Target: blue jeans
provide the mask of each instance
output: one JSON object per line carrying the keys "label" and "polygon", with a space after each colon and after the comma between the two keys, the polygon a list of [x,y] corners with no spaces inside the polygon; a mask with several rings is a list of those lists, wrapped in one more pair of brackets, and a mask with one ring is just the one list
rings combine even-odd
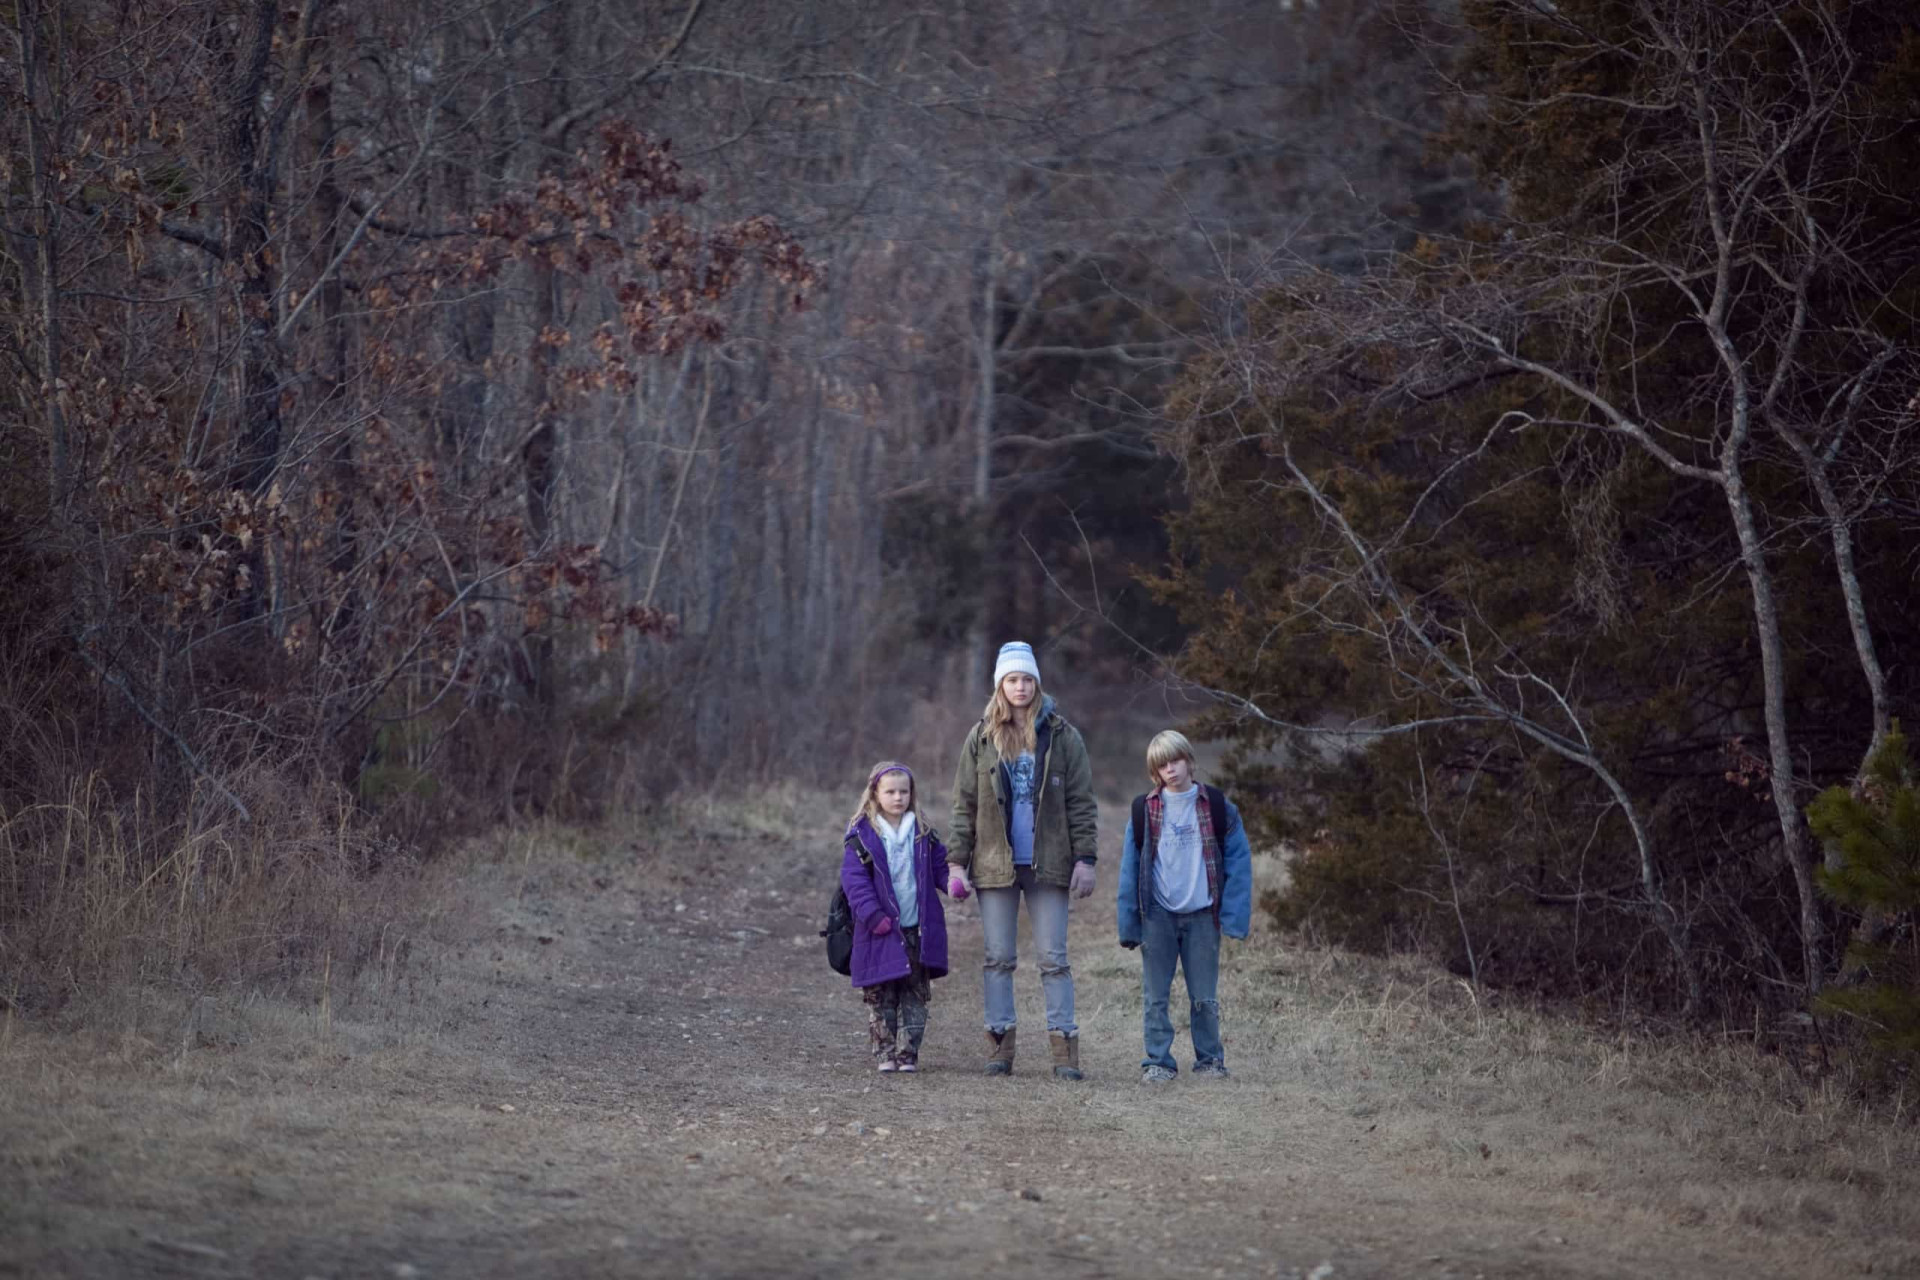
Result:
{"label": "blue jeans", "polygon": [[1155,901],[1149,905],[1143,924],[1144,1067],[1155,1066],[1177,1071],[1172,1049],[1175,1033],[1169,1014],[1169,998],[1176,962],[1183,971],[1191,1006],[1190,1023],[1196,1066],[1224,1064],[1217,995],[1221,933],[1210,908],[1188,913],[1171,913]]}
{"label": "blue jeans", "polygon": [[1032,867],[1018,867],[1012,887],[978,889],[985,955],[983,985],[986,1027],[998,1034],[1016,1025],[1013,974],[1017,966],[1017,916],[1020,897],[1025,894],[1035,942],[1040,952],[1040,971],[1048,1030],[1076,1036],[1073,981],[1067,950],[1068,890],[1038,882]]}

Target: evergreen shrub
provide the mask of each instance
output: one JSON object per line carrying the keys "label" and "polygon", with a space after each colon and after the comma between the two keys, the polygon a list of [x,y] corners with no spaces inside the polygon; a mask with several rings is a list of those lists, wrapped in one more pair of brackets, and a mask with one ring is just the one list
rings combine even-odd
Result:
{"label": "evergreen shrub", "polygon": [[1920,1063],[1920,890],[1920,785],[1905,737],[1897,725],[1871,758],[1858,791],[1839,786],[1829,787],[1807,809],[1812,830],[1838,857],[1816,874],[1827,897],[1862,916],[1846,955],[1846,979],[1823,994],[1819,1003],[1826,1011],[1854,1016],[1866,1024],[1870,1042],[1896,1064]]}

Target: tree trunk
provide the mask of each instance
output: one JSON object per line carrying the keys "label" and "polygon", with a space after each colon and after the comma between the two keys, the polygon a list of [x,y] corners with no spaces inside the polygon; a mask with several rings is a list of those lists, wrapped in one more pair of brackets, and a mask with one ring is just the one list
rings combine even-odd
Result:
{"label": "tree trunk", "polygon": [[[473,460],[483,452],[497,386],[486,370],[495,355],[503,289],[480,289],[452,303],[444,321],[451,346],[461,362],[437,408],[439,448],[456,486],[464,492],[473,480]],[[475,159],[453,153],[434,169],[435,192],[431,207],[447,209],[456,222],[470,218],[472,209],[496,199],[510,172],[516,123],[516,95],[494,92],[486,106],[490,151]],[[439,61],[450,66],[468,56],[467,42],[476,38],[464,27],[445,29],[438,41]],[[444,107],[449,118],[446,128],[449,133],[470,113],[478,116],[483,106],[479,102],[456,97]],[[496,14],[488,25],[500,21]]]}
{"label": "tree trunk", "polygon": [[812,688],[818,666],[807,658],[817,655],[822,642],[823,617],[828,611],[819,589],[827,556],[829,489],[840,478],[834,476],[827,457],[825,372],[816,368],[810,375],[806,421],[801,440],[804,456],[801,463],[799,501],[804,504],[804,537],[799,578],[804,587],[799,596],[800,624],[795,635],[789,637],[790,670],[798,688]]}
{"label": "tree trunk", "polygon": [[1799,901],[1805,980],[1809,995],[1818,991],[1824,978],[1824,927],[1807,847],[1806,834],[1794,789],[1795,776],[1786,706],[1786,678],[1784,648],[1772,581],[1738,461],[1729,444],[1729,455],[1723,463],[1723,486],[1740,543],[1742,562],[1750,582],[1753,613],[1761,656],[1764,716],[1768,736],[1769,784],[1782,839],[1782,853],[1793,876]]}
{"label": "tree trunk", "polygon": [[[530,543],[538,553],[553,551],[562,537],[557,514],[560,474],[560,423],[552,386],[548,350],[541,338],[555,326],[559,313],[558,292],[563,278],[546,252],[536,251],[529,264],[529,350],[525,395],[531,420],[521,454]],[[558,158],[546,152],[545,134],[549,125],[566,117],[569,109],[568,78],[572,44],[572,11],[564,5],[550,11],[551,69],[539,129],[521,141],[530,151],[533,182],[558,171]],[[557,701],[554,642],[544,631],[528,640],[532,690],[536,704],[549,708]],[[564,147],[564,131],[555,141]]]}
{"label": "tree trunk", "polygon": [[[1870,693],[1872,725],[1870,740],[1856,772],[1856,788],[1864,781],[1868,765],[1890,731],[1892,718],[1885,673],[1878,656],[1859,579],[1850,522],[1824,468],[1810,472],[1815,490],[1829,523],[1836,568],[1858,661]],[[1828,868],[1837,869],[1843,855],[1837,845],[1825,851]]]}
{"label": "tree trunk", "polygon": [[284,386],[273,314],[280,264],[272,244],[271,211],[274,176],[261,129],[261,112],[280,9],[275,0],[257,0],[236,44],[224,110],[223,153],[232,193],[226,208],[225,260],[237,274],[241,334],[236,403],[240,413],[231,484],[256,496],[264,495],[278,468],[283,432],[281,397]]}
{"label": "tree trunk", "polygon": [[[531,341],[525,392],[531,423],[521,456],[530,550],[536,555],[551,552],[556,544],[554,508],[557,480],[557,447],[556,410],[550,400],[547,355],[539,339],[555,319],[556,272],[549,261],[536,255],[529,269],[531,301],[529,324]],[[529,686],[536,704],[548,708],[554,703],[553,672],[553,643],[544,630],[528,638]]]}
{"label": "tree trunk", "polygon": [[980,299],[975,338],[977,394],[974,417],[971,507],[981,538],[983,580],[975,618],[968,637],[967,695],[988,696],[992,665],[989,653],[992,605],[990,583],[997,570],[998,541],[992,506],[992,458],[997,387],[997,306],[1000,248],[997,237],[989,237],[983,249],[984,258],[979,275]]}
{"label": "tree trunk", "polygon": [[[352,657],[358,649],[357,552],[355,501],[359,488],[355,456],[355,428],[344,404],[348,398],[347,333],[341,272],[328,270],[319,287],[320,357],[314,370],[322,419],[332,421],[333,439],[328,451],[328,474],[340,500],[330,536],[329,566],[340,594],[322,602],[328,609],[318,630],[321,642]],[[340,249],[341,219],[346,203],[337,179],[336,128],[333,111],[334,63],[330,43],[317,51],[321,63],[307,91],[308,147],[318,172],[312,200],[317,249],[313,259],[323,265],[333,263]]]}
{"label": "tree trunk", "polygon": [[62,343],[59,309],[59,234],[51,168],[54,122],[59,116],[57,73],[41,43],[39,4],[23,0],[14,11],[21,55],[20,70],[22,95],[28,117],[24,132],[27,142],[35,241],[31,290],[38,303],[41,334],[39,360],[48,442],[49,510],[58,518],[71,495],[70,442],[59,386],[62,376]]}

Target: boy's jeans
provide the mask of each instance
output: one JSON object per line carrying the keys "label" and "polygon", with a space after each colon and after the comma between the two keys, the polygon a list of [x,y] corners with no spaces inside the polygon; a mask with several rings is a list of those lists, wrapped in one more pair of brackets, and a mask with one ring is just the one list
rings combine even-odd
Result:
{"label": "boy's jeans", "polygon": [[1187,913],[1172,913],[1153,900],[1143,922],[1143,976],[1145,1056],[1142,1067],[1157,1066],[1177,1071],[1172,1049],[1175,1031],[1169,1016],[1169,998],[1176,960],[1183,972],[1191,1005],[1190,1025],[1196,1065],[1224,1065],[1217,996],[1220,946],[1220,931],[1210,907]]}
{"label": "boy's jeans", "polygon": [[1020,897],[1024,892],[1030,915],[1032,932],[1041,956],[1040,970],[1048,1030],[1070,1035],[1078,1034],[1074,1016],[1074,990],[1067,950],[1068,890],[1038,882],[1031,867],[1019,867],[1014,886],[978,890],[985,955],[983,981],[986,1028],[998,1034],[1016,1025],[1013,976],[1017,963],[1017,914]]}

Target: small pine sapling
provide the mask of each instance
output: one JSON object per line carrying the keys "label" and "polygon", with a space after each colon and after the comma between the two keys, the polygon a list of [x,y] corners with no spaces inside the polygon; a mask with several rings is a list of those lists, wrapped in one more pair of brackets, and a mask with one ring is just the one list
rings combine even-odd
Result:
{"label": "small pine sapling", "polygon": [[1857,792],[1841,786],[1829,787],[1807,809],[1811,829],[1838,857],[1817,872],[1821,888],[1830,899],[1861,914],[1862,923],[1846,953],[1846,969],[1852,980],[1835,986],[1819,999],[1824,1008],[1858,1017],[1871,1028],[1870,1040],[1895,1063],[1920,1063],[1920,894],[1920,782],[1898,723],[1871,758]]}

